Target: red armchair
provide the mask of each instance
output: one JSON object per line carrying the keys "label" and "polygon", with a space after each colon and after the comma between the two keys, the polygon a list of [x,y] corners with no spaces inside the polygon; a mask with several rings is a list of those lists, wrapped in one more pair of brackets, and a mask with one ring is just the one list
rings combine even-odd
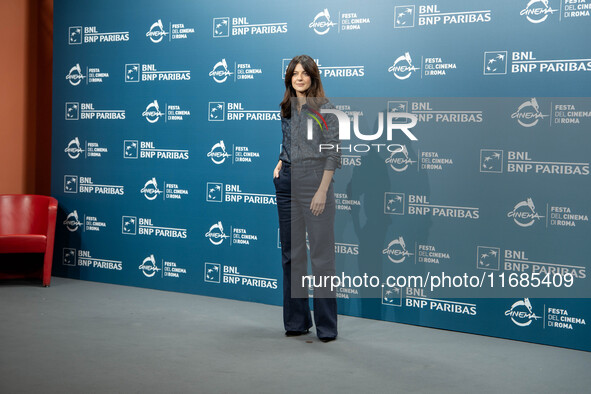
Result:
{"label": "red armchair", "polygon": [[50,285],[57,210],[57,200],[52,197],[36,195],[0,195],[0,253],[44,253],[44,260],[41,278],[45,287]]}

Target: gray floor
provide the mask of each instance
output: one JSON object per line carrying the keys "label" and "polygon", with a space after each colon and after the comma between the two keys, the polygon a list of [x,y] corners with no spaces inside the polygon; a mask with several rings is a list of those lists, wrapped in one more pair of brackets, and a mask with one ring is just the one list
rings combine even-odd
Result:
{"label": "gray floor", "polygon": [[53,278],[51,288],[42,288],[38,282],[1,282],[0,287],[0,392],[88,393],[394,393],[591,393],[591,353],[352,317],[340,316],[340,338],[324,345],[311,334],[305,337],[287,338],[282,334],[281,307],[58,278]]}

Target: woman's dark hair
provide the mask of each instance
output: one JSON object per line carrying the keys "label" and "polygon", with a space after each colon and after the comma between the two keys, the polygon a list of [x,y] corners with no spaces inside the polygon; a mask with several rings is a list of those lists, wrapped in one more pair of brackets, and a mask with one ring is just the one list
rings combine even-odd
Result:
{"label": "woman's dark hair", "polygon": [[307,55],[300,55],[294,57],[288,65],[285,76],[285,84],[286,88],[282,102],[280,103],[281,115],[285,118],[291,118],[291,101],[292,97],[296,97],[296,92],[293,88],[291,83],[295,68],[299,64],[301,64],[304,70],[311,77],[311,83],[310,87],[306,92],[306,97],[309,97],[306,103],[315,109],[317,109],[326,102],[324,90],[322,84],[318,67],[313,59]]}

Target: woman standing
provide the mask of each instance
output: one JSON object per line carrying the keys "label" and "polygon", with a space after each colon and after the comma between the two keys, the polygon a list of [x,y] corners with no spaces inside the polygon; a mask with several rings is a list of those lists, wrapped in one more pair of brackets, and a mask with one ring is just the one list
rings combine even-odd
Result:
{"label": "woman standing", "polygon": [[[281,104],[282,150],[273,174],[279,215],[283,274],[283,308],[284,324],[287,336],[296,336],[308,333],[312,323],[308,299],[307,283],[315,283],[313,305],[317,336],[324,343],[337,338],[337,313],[335,293],[326,286],[318,286],[320,278],[335,275],[335,256],[334,233],[335,203],[332,182],[335,169],[340,167],[340,159],[337,120],[334,114],[321,115],[321,109],[334,109],[325,96],[318,68],[313,59],[305,54],[293,58],[287,68],[285,79],[286,90]],[[307,259],[306,232],[308,237],[313,280],[304,282],[303,277],[307,276]],[[312,136],[308,132],[309,126],[312,130]]]}

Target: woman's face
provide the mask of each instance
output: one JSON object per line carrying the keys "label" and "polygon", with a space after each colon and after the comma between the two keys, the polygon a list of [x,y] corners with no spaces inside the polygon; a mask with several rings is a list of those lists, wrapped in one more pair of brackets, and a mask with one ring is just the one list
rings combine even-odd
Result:
{"label": "woman's face", "polygon": [[295,68],[291,81],[293,89],[296,91],[297,96],[305,96],[306,91],[310,88],[311,84],[311,78],[300,63],[298,63]]}

